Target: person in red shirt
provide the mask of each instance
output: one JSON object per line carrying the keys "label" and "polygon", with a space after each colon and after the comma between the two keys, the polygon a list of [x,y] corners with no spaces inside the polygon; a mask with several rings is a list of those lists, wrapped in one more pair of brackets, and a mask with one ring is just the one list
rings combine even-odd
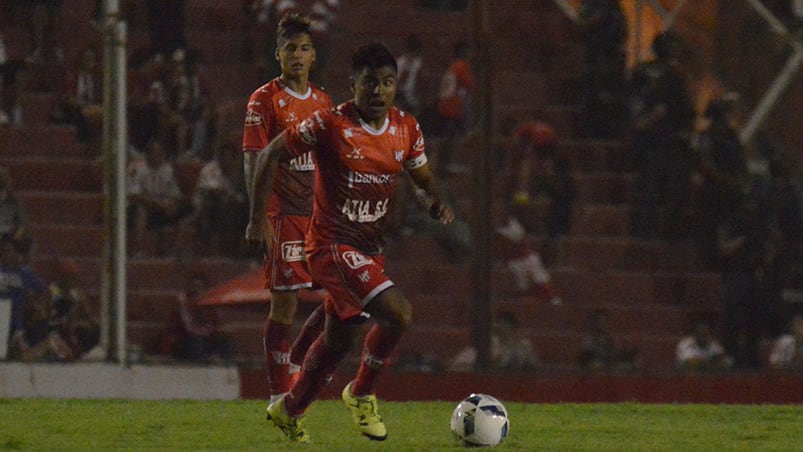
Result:
{"label": "person in red shirt", "polygon": [[[260,204],[259,214],[267,216],[275,233],[265,244],[264,265],[267,289],[271,291],[270,311],[263,330],[264,348],[272,401],[290,389],[291,354],[290,333],[297,306],[298,289],[312,287],[312,279],[307,268],[303,245],[311,211],[314,162],[310,152],[284,162],[279,167],[270,198]],[[247,190],[250,200],[254,198],[254,170],[258,153],[274,138],[286,128],[305,118],[318,109],[332,107],[332,102],[327,94],[308,80],[316,56],[308,18],[290,12],[278,24],[276,57],[282,68],[281,74],[253,92],[248,103],[243,136],[244,167]],[[307,347],[318,335],[323,326],[323,314],[320,310],[310,316],[296,342],[296,362],[302,359]]]}
{"label": "person in red shirt", "polygon": [[429,216],[445,224],[454,221],[454,211],[443,200],[435,177],[428,164],[421,127],[414,117],[394,107],[397,77],[396,59],[382,44],[367,44],[353,54],[351,88],[355,98],[332,109],[323,109],[280,134],[259,156],[246,239],[253,243],[273,236],[272,224],[265,222],[259,206],[278,177],[276,166],[311,153],[316,163],[313,211],[306,240],[308,264],[314,280],[328,291],[325,301],[326,321],[324,331],[307,352],[300,376],[287,395],[269,406],[268,412],[273,422],[291,441],[308,442],[309,437],[302,421],[303,414],[315,399],[351,347],[367,314],[375,323],[366,335],[361,363],[355,379],[344,388],[342,396],[362,434],[373,440],[386,440],[387,430],[378,411],[374,385],[379,373],[412,320],[412,305],[384,271],[383,228],[404,170],[429,200]]}
{"label": "person in red shirt", "polygon": [[469,121],[470,94],[474,86],[473,72],[467,59],[469,47],[467,43],[461,41],[454,45],[454,58],[441,79],[436,110],[442,124],[442,133],[444,137],[444,142],[437,155],[436,165],[439,174],[444,174],[450,172],[459,172],[463,170],[461,166],[452,164],[453,154],[465,135]]}

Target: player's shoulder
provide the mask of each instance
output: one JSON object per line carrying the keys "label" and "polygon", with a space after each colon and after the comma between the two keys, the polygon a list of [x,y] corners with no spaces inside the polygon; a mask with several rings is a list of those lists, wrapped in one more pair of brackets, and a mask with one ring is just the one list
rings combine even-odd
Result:
{"label": "player's shoulder", "polygon": [[421,128],[415,116],[408,112],[397,107],[393,107],[388,112],[391,122],[396,124],[415,129]]}
{"label": "player's shoulder", "polygon": [[251,100],[269,99],[273,97],[277,92],[281,91],[282,88],[277,79],[273,79],[255,89],[252,93],[250,97]]}

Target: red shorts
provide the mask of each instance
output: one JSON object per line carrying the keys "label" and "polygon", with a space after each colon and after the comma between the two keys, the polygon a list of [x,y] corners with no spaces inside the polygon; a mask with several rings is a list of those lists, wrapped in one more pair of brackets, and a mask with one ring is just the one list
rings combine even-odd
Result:
{"label": "red shorts", "polygon": [[384,257],[380,255],[371,256],[365,255],[355,248],[347,245],[338,244],[319,247],[311,251],[307,256],[310,271],[314,277],[316,283],[321,285],[328,293],[325,303],[326,314],[335,315],[340,319],[344,320],[357,316],[363,312],[364,307],[380,293],[395,285],[384,273]]}
{"label": "red shorts", "polygon": [[269,218],[274,232],[274,236],[269,250],[264,255],[264,272],[266,280],[265,288],[272,290],[294,290],[302,288],[308,288],[312,286],[312,279],[308,270],[304,246],[304,240],[309,218],[305,216],[281,215]]}

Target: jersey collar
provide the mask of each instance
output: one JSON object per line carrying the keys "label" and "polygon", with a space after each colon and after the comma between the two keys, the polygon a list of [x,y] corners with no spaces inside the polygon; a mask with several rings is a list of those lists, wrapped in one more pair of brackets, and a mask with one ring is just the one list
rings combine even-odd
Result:
{"label": "jersey collar", "polygon": [[358,116],[361,126],[369,133],[373,135],[380,135],[384,133],[387,129],[389,124],[389,113],[382,126],[378,129],[374,128],[367,123],[360,117]]}

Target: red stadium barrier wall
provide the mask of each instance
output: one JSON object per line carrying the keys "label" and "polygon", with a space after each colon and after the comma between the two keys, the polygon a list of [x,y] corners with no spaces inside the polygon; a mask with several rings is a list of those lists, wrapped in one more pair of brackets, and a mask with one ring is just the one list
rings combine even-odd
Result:
{"label": "red stadium barrier wall", "polygon": [[[543,374],[489,375],[454,373],[434,374],[389,372],[381,378],[377,391],[380,399],[396,401],[459,400],[472,392],[489,393],[503,400],[533,403],[606,403],[629,402],[654,403],[771,404],[803,404],[803,374],[781,373],[746,373],[709,374],[619,375]],[[268,399],[269,393],[263,370],[243,369],[241,375],[241,399]],[[322,393],[322,399],[337,398],[353,372],[343,372]]]}

